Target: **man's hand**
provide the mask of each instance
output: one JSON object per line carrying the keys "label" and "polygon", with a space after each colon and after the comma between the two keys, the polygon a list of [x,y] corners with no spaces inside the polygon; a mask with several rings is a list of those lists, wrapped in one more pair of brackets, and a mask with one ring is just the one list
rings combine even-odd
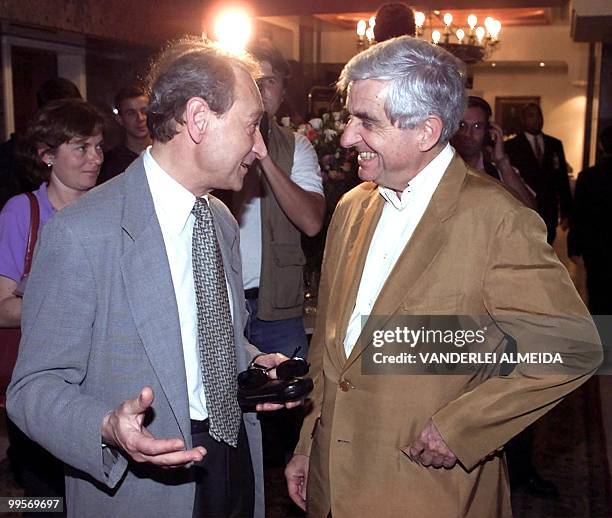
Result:
{"label": "man's hand", "polygon": [[570,222],[568,217],[563,217],[560,222],[559,224],[561,228],[563,231],[567,231],[568,230],[570,226]]}
{"label": "man's hand", "polygon": [[581,255],[570,255],[569,257],[572,262],[578,266],[584,267],[584,261]]}
{"label": "man's hand", "polygon": [[430,420],[422,431],[419,436],[410,447],[410,455],[411,459],[425,467],[444,468],[451,469],[457,462],[457,458],[449,448],[431,420]]}
{"label": "man's hand", "polygon": [[292,457],[285,470],[285,475],[287,482],[288,492],[290,497],[295,504],[303,510],[306,511],[306,493],[309,464],[309,458],[308,456],[296,454]]}
{"label": "man's hand", "polygon": [[[281,363],[289,359],[289,358],[280,353],[270,353],[257,356],[256,363],[270,369],[268,373],[271,379],[277,379],[275,367]],[[256,405],[256,411],[275,411],[284,408],[291,409],[303,405],[303,399],[287,402],[283,404],[269,403],[261,403]]]}
{"label": "man's hand", "polygon": [[143,425],[146,410],[152,405],[154,398],[153,390],[149,387],[144,387],[138,397],[134,399],[126,400],[119,408],[105,416],[102,426],[102,441],[107,445],[119,448],[129,455],[135,461],[141,463],[149,463],[168,468],[182,467],[202,460],[206,454],[206,449],[200,446],[186,451],[183,439],[156,439]]}
{"label": "man's hand", "polygon": [[494,143],[491,153],[492,158],[496,162],[503,160],[506,156],[504,147],[503,136],[503,131],[501,127],[496,123],[490,120],[489,125],[489,130],[491,134],[491,137]]}

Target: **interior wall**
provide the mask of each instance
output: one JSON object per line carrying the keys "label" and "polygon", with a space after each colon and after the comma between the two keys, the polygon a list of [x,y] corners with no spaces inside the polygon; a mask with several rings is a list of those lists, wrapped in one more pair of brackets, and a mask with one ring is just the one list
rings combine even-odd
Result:
{"label": "interior wall", "polygon": [[[575,42],[571,39],[569,24],[557,24],[547,26],[525,27],[510,27],[502,29],[500,45],[488,60],[498,62],[498,67],[475,67],[472,94],[485,97],[495,110],[495,96],[514,96],[533,95],[540,96],[545,120],[544,131],[562,140],[566,153],[566,159],[574,171],[579,171],[582,163],[586,105],[586,89],[588,66],[588,44]],[[334,64],[345,63],[357,52],[355,32],[345,30],[326,30],[321,32],[321,62]],[[554,66],[539,68],[539,61],[548,62]]]}
{"label": "interior wall", "polygon": [[285,59],[299,60],[299,25],[297,17],[286,17],[288,20],[280,19],[286,23],[280,24],[278,19],[272,19],[277,23],[264,19],[260,19],[256,21],[255,33],[258,38],[267,40],[282,52]]}
{"label": "interior wall", "polygon": [[201,35],[202,29],[204,3],[199,0],[152,1],[148,0],[77,0],[0,0],[0,19],[21,25],[73,32],[97,37],[146,45],[156,45],[185,34]]}
{"label": "interior wall", "polygon": [[505,69],[498,68],[478,71],[474,74],[474,83],[470,94],[484,97],[495,111],[495,97],[518,96],[539,96],[544,118],[543,132],[562,140],[567,160],[575,174],[581,169],[584,140],[586,103],[586,85],[571,83],[566,67],[548,67],[530,66]]}

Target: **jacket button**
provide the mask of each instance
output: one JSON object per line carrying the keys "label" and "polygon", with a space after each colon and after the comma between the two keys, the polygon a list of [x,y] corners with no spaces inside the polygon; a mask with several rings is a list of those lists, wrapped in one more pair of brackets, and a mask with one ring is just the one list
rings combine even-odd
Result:
{"label": "jacket button", "polygon": [[341,391],[346,392],[351,388],[350,382],[348,380],[344,379],[340,381],[339,386],[341,390]]}

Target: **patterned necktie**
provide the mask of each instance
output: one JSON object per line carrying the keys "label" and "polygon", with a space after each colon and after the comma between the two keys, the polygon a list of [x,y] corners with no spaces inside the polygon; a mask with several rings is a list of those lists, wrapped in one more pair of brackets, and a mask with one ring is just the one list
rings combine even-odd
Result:
{"label": "patterned necktie", "polygon": [[237,372],[234,336],[222,257],[215,230],[212,213],[206,199],[197,198],[192,212],[196,219],[193,230],[192,249],[192,260],[198,319],[198,340],[206,404],[209,414],[209,433],[215,439],[236,447],[242,415],[237,400]]}

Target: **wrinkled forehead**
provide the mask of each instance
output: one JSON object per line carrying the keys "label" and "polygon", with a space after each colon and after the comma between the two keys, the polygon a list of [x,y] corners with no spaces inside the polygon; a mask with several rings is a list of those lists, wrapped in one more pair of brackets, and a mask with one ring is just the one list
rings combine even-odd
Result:
{"label": "wrinkled forehead", "polygon": [[137,96],[126,98],[121,101],[119,107],[118,107],[120,111],[124,111],[131,108],[140,107],[148,105],[149,99],[145,94]]}
{"label": "wrinkled forehead", "polygon": [[487,122],[488,118],[487,114],[483,108],[476,106],[472,106],[467,108],[462,119],[468,121],[478,121]]}
{"label": "wrinkled forehead", "polygon": [[526,107],[523,111],[523,116],[526,118],[542,117],[541,110],[536,106],[531,105],[531,106]]}
{"label": "wrinkled forehead", "polygon": [[384,106],[387,97],[390,81],[375,79],[353,80],[349,85],[347,91],[347,107],[351,112],[366,109],[370,109]]}
{"label": "wrinkled forehead", "polygon": [[257,79],[261,79],[267,77],[273,77],[277,79],[282,80],[283,78],[282,74],[278,71],[274,69],[271,63],[267,61],[260,61],[259,64],[262,76]]}

